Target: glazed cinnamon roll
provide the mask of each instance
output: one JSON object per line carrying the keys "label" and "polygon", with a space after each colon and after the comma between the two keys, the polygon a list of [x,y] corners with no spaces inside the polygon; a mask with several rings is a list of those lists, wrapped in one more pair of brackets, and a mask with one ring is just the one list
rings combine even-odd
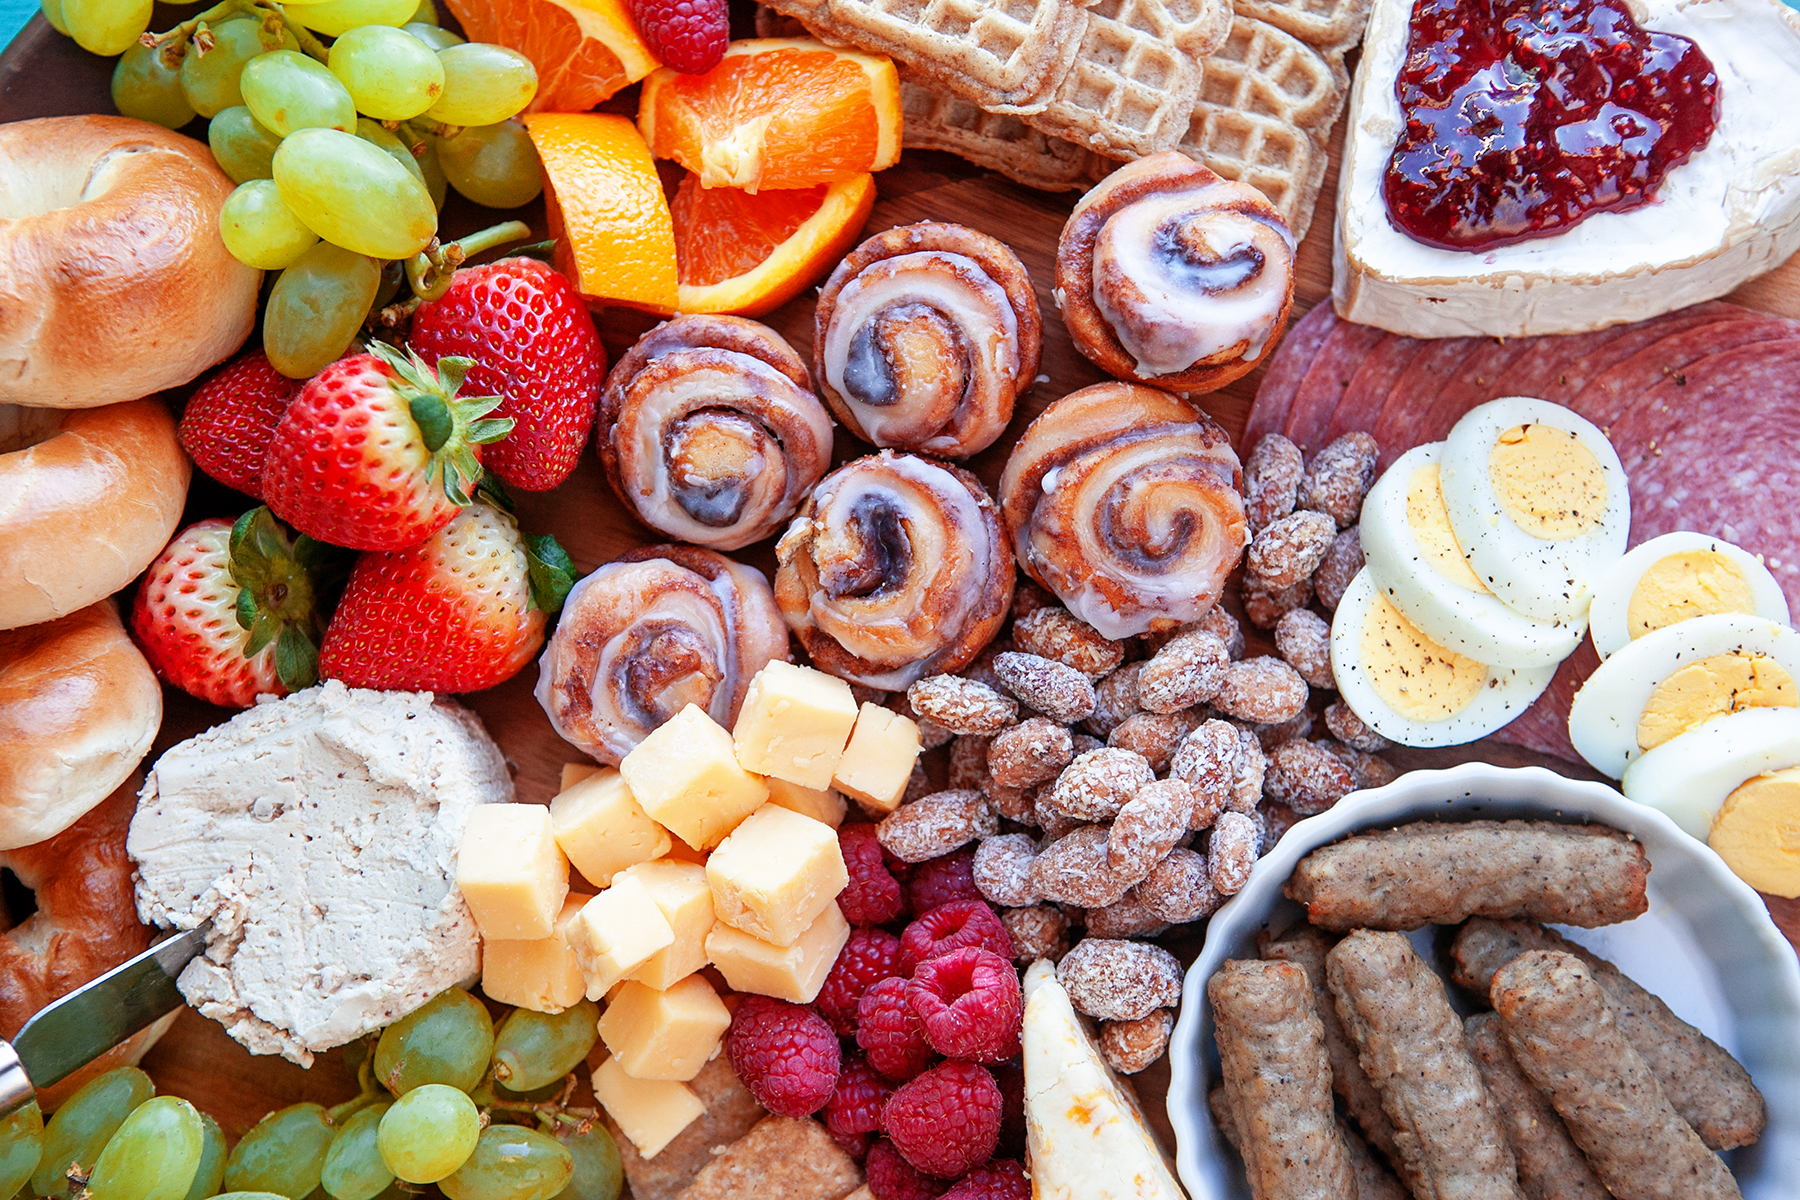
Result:
{"label": "glazed cinnamon roll", "polygon": [[646,735],[692,702],[725,727],[731,728],[752,677],[771,660],[789,660],[788,632],[764,574],[704,548],[657,544],[635,550],[598,569],[573,585],[540,663],[536,697],[560,736],[601,762],[613,766]]}
{"label": "glazed cinnamon roll", "polygon": [[775,596],[783,615],[818,668],[857,684],[884,690],[902,690],[926,674],[955,671],[968,664],[995,635],[1008,612],[1013,590],[1013,560],[994,505],[978,479],[967,471],[910,455],[885,451],[850,462],[826,477],[779,541]]}
{"label": "glazed cinnamon roll", "polygon": [[1078,391],[1054,403],[1021,434],[1004,468],[999,491],[1002,512],[1021,567],[1036,581],[1056,594],[1069,610],[1110,639],[1161,631],[1201,618],[1213,605],[1248,543],[1240,465],[1227,434],[1194,404],[1153,388],[1107,382]]}
{"label": "glazed cinnamon roll", "polygon": [[1016,398],[1035,381],[1041,346],[1041,318],[1029,276],[1016,255],[998,240],[959,225],[929,222],[887,230],[867,240],[840,263],[821,291],[815,317],[814,368],[824,398],[838,418],[859,437],[876,445],[952,458],[968,457],[994,443],[1010,420]]}
{"label": "glazed cinnamon roll", "polygon": [[679,316],[651,330],[617,362],[605,382],[599,406],[597,444],[608,479],[617,496],[652,528],[670,537],[716,549],[735,550],[774,533],[828,468],[832,446],[832,421],[813,392],[804,361],[774,329],[735,316]]}
{"label": "glazed cinnamon roll", "polygon": [[1115,171],[1078,201],[1059,239],[1055,292],[1069,333],[1079,351],[1111,375],[1181,393],[1207,393],[1250,371],[1273,347],[1288,317],[1294,290],[1295,241],[1286,223],[1262,193],[1249,185],[1226,179],[1172,150],[1140,159]]}

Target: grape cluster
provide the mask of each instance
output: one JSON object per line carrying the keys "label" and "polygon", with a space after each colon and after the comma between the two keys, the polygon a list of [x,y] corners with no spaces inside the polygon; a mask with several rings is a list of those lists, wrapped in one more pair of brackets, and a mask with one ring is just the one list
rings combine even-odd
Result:
{"label": "grape cluster", "polygon": [[102,1074],[79,1090],[45,1123],[35,1103],[0,1122],[0,1199],[26,1194],[60,1199],[85,1195],[90,1200],[279,1200],[301,1200],[319,1189],[335,1200],[402,1200],[415,1184],[436,1183],[449,1200],[617,1200],[623,1186],[618,1148],[593,1110],[568,1106],[575,1070],[596,1043],[598,1006],[587,1000],[557,1015],[515,1009],[496,1028],[483,1002],[453,987],[384,1030],[374,1045],[355,1046],[361,1094],[332,1108],[305,1102],[272,1112],[229,1148],[218,1124],[180,1097],[156,1095],[150,1078],[134,1067]]}

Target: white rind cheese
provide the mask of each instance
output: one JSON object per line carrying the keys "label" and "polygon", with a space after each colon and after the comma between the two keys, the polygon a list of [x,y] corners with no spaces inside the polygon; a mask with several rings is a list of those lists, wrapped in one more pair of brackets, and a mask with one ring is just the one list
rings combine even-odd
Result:
{"label": "white rind cheese", "polygon": [[1105,1064],[1047,960],[1038,960],[1024,976],[1023,1062],[1028,1155],[1034,1200],[1186,1200],[1130,1091]]}
{"label": "white rind cheese", "polygon": [[480,946],[473,919],[454,883],[456,855],[469,812],[478,804],[511,801],[513,789],[505,761],[477,718],[457,704],[425,693],[368,691],[329,682],[281,700],[265,702],[167,751],[148,774],[126,846],[137,868],[137,906],[145,923],[187,929],[214,921],[206,952],[186,967],[177,983],[187,1000],[254,1053],[275,1053],[306,1066],[316,1053],[377,1030],[480,971]]}
{"label": "white rind cheese", "polygon": [[1389,223],[1381,182],[1404,120],[1393,88],[1405,54],[1413,0],[1373,0],[1354,91],[1339,188],[1333,290],[1335,309],[1345,319],[1417,337],[1516,336],[1583,331],[1647,318],[1723,295],[1745,280],[1774,269],[1800,249],[1800,60],[1800,15],[1777,0],[1632,0],[1633,14],[1644,27],[1692,39],[1712,62],[1720,80],[1720,119],[1708,143],[1666,176],[1651,203],[1625,213],[1599,213],[1560,234],[1481,252],[1444,250],[1415,241]]}

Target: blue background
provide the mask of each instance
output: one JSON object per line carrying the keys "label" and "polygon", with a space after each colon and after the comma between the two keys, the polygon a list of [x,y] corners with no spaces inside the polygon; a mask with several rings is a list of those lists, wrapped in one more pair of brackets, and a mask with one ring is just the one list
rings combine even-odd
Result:
{"label": "blue background", "polygon": [[24,25],[29,16],[37,10],[37,4],[28,0],[0,0],[0,46],[8,43]]}

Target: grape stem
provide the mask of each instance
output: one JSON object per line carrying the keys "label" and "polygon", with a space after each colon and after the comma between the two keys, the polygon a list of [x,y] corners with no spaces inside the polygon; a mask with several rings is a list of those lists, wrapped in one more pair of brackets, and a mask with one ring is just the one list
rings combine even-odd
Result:
{"label": "grape stem", "polygon": [[530,227],[520,221],[508,221],[440,246],[435,240],[405,265],[406,276],[418,300],[426,302],[438,300],[447,292],[456,268],[470,257],[502,244],[520,240],[531,235]]}
{"label": "grape stem", "polygon": [[281,6],[273,0],[223,0],[160,34],[143,33],[139,40],[141,44],[161,51],[163,65],[170,70],[178,69],[191,44],[202,55],[212,49],[211,26],[231,17],[248,16],[260,20],[259,40],[266,50],[280,48],[284,28],[291,32],[306,53],[323,63],[327,61],[328,51],[314,34],[297,23],[288,21]]}

